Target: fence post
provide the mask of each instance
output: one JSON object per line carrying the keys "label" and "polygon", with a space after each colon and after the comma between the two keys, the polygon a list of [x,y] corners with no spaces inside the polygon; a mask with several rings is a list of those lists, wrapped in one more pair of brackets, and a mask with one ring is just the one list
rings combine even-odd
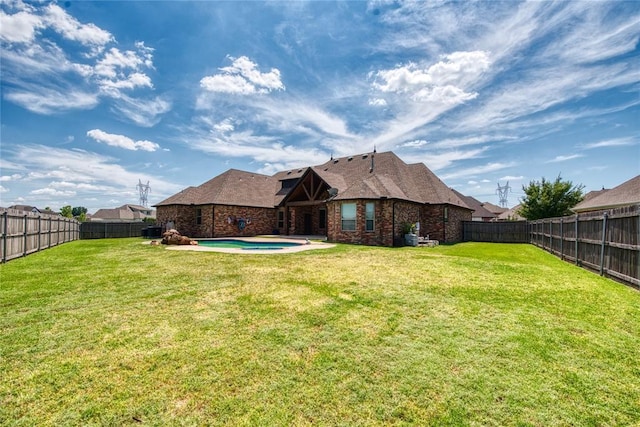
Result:
{"label": "fence post", "polygon": [[560,221],[560,232],[559,230],[560,236],[560,257],[563,261],[564,260],[563,247],[564,238],[563,231],[563,219],[561,216]]}
{"label": "fence post", "polygon": [[38,218],[38,236],[37,251],[39,252],[41,249],[41,215],[39,215]]}
{"label": "fence post", "polygon": [[550,227],[549,228],[549,252],[553,253],[553,219],[550,219],[549,222]]}
{"label": "fence post", "polygon": [[28,216],[26,213],[24,216],[23,228],[24,226],[23,239],[23,256],[26,256],[27,254],[28,231]]}
{"label": "fence post", "polygon": [[575,265],[579,265],[578,251],[579,249],[578,232],[579,214],[576,214],[575,219]]}
{"label": "fence post", "polygon": [[3,251],[2,262],[5,263],[7,258],[7,244],[8,222],[8,212],[6,211],[4,212],[3,213],[4,220],[3,229]]}
{"label": "fence post", "polygon": [[601,247],[600,262],[600,276],[604,275],[604,261],[605,247],[606,239],[607,223],[608,213],[605,212],[603,216],[603,220],[602,241]]}

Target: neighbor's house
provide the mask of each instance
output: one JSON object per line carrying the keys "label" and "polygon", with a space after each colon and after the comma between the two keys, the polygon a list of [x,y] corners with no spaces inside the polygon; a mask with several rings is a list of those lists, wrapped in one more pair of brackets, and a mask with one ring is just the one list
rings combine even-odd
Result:
{"label": "neighbor's house", "polygon": [[493,221],[497,220],[498,215],[492,212],[485,208],[481,202],[474,198],[470,196],[466,196],[456,190],[452,190],[460,199],[464,201],[469,208],[473,209],[472,216],[472,221],[479,221],[486,222]]}
{"label": "neighbor's house", "polygon": [[500,207],[489,202],[483,202],[482,205],[483,207],[497,216],[509,210],[508,208]]}
{"label": "neighbor's house", "polygon": [[100,209],[89,218],[93,222],[103,221],[104,222],[133,222],[147,220],[147,219],[154,220],[155,218],[155,211],[152,209],[144,206],[125,204],[125,205],[112,209]]}
{"label": "neighbor's house", "polygon": [[572,209],[575,213],[580,213],[610,209],[636,205],[640,205],[640,175],[639,175],[609,190],[605,189],[587,193],[584,200]]}
{"label": "neighbor's house", "polygon": [[61,215],[57,212],[53,211],[49,209],[40,209],[36,207],[28,205],[13,205],[8,208],[8,209],[22,212],[37,214],[55,215],[53,216]]}
{"label": "neighbor's house", "polygon": [[527,220],[520,213],[521,204],[518,204],[513,207],[504,211],[498,215],[497,220],[500,221],[522,221]]}
{"label": "neighbor's house", "polygon": [[162,225],[176,228],[181,234],[201,238],[212,237],[251,236],[265,234],[300,235],[324,235],[329,241],[370,245],[392,246],[402,238],[404,224],[420,224],[419,234],[444,242],[461,241],[462,222],[471,220],[471,209],[422,163],[407,164],[392,152],[374,153],[332,159],[322,165],[292,169],[271,176],[231,169],[197,187],[189,187],[157,204],[157,222]]}

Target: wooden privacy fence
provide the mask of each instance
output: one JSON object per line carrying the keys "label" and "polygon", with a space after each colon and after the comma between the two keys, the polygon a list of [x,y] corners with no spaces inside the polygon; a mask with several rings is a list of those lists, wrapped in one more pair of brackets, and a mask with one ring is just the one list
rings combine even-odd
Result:
{"label": "wooden privacy fence", "polygon": [[58,216],[18,211],[0,208],[0,259],[2,263],[12,259],[20,257],[67,242],[79,239],[79,222],[75,219]]}
{"label": "wooden privacy fence", "polygon": [[463,241],[488,242],[511,243],[530,243],[529,226],[527,221],[484,222],[474,221],[463,221]]}
{"label": "wooden privacy fence", "polygon": [[122,238],[131,237],[142,237],[142,230],[146,228],[151,224],[139,221],[135,222],[96,222],[83,222],[80,226],[80,239]]}
{"label": "wooden privacy fence", "polygon": [[565,260],[573,262],[577,265],[599,272],[601,275],[617,279],[640,288],[640,205],[557,218],[530,221],[531,243],[547,250]]}

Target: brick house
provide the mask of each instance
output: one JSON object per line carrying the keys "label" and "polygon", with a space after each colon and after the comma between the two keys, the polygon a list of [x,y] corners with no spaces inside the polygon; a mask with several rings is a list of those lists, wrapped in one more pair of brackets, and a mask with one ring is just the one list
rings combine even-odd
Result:
{"label": "brick house", "polygon": [[283,171],[271,176],[231,169],[197,187],[189,187],[155,205],[157,221],[161,225],[178,229],[182,234],[199,238],[251,236],[266,234],[326,236],[328,241],[369,245],[392,246],[401,240],[403,225],[420,223],[419,235],[444,242],[456,242],[462,239],[462,221],[470,221],[472,209],[422,163],[407,164],[392,152],[377,153],[332,159],[321,165]]}

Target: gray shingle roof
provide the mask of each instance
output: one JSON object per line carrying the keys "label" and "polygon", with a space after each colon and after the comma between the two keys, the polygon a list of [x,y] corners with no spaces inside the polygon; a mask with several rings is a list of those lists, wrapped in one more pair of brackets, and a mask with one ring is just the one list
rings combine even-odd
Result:
{"label": "gray shingle roof", "polygon": [[612,189],[604,191],[594,197],[586,198],[572,209],[576,212],[581,212],[605,209],[631,205],[636,204],[640,204],[640,174]]}

